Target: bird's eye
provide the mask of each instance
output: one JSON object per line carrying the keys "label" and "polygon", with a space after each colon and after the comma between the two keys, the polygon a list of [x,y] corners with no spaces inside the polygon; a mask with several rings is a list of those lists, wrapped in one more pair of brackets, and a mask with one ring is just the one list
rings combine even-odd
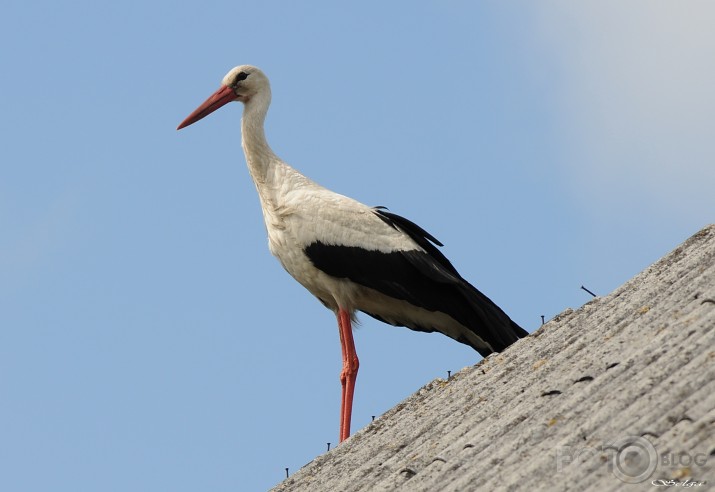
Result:
{"label": "bird's eye", "polygon": [[236,89],[240,82],[241,81],[245,80],[248,76],[249,74],[245,72],[241,71],[243,72],[238,73],[235,78],[232,84],[231,85],[232,88]]}

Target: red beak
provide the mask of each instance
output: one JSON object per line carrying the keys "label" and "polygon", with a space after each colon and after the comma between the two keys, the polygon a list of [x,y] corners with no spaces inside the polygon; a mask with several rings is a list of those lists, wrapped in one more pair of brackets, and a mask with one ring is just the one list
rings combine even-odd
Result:
{"label": "red beak", "polygon": [[237,96],[231,87],[226,86],[222,86],[195,110],[176,128],[179,130],[190,125],[201,119],[228,103],[237,99]]}

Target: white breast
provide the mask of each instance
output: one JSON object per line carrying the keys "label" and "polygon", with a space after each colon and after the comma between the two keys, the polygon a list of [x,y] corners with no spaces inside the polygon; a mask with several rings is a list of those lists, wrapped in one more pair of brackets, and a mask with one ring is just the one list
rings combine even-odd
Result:
{"label": "white breast", "polygon": [[331,245],[351,246],[385,252],[421,249],[414,241],[376,216],[373,209],[353,199],[333,192],[309,180],[283,163],[275,182],[280,183],[279,187],[263,186],[259,189],[268,237],[270,251],[297,281],[332,309],[336,310],[338,305],[346,309],[354,308],[362,289],[348,280],[334,278],[315,268],[304,252],[305,247],[315,242]]}

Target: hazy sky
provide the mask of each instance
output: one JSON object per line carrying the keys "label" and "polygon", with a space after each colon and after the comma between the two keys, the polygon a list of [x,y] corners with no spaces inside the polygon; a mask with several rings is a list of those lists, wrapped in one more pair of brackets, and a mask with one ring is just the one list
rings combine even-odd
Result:
{"label": "hazy sky", "polygon": [[[445,244],[443,251],[461,273],[530,331],[566,308],[577,308],[591,298],[580,285],[604,296],[711,221],[715,207],[715,29],[715,4],[706,1],[556,2],[358,2],[349,7],[332,2],[39,2],[10,0],[0,18],[1,61],[0,306],[0,491],[263,490],[337,443],[341,357],[335,317],[286,274],[269,252],[258,200],[240,149],[240,104],[232,104],[179,133],[175,126],[212,92],[229,69],[242,63],[260,66],[272,81],[273,103],[267,122],[267,137],[280,157],[319,183],[371,205],[382,205],[417,222]],[[352,426],[356,431],[434,378],[478,362],[478,353],[443,336],[390,327],[364,316],[355,336],[361,361]]]}

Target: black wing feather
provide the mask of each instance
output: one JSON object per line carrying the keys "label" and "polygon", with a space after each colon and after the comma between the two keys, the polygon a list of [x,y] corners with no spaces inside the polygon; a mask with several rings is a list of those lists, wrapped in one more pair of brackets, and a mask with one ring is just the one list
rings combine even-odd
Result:
{"label": "black wing feather", "polygon": [[[316,242],[305,248],[305,252],[315,266],[329,275],[341,278],[347,278],[354,282],[378,291],[390,297],[406,301],[413,305],[432,311],[438,311],[447,314],[484,340],[496,351],[500,351],[528,333],[511,320],[496,304],[465,280],[435,245],[443,246],[437,239],[412,221],[381,209],[374,209],[375,214],[390,226],[403,232],[416,242],[424,251],[415,250],[387,253],[350,246],[332,245]],[[456,339],[473,347],[486,357],[491,351],[481,347],[477,347],[462,337]],[[412,325],[408,327],[421,331],[434,331],[436,327]],[[366,313],[384,322],[380,313]]]}
{"label": "black wing feather", "polygon": [[413,254],[408,255],[414,265],[426,275],[438,281],[447,279],[452,280],[452,275],[444,275],[444,271],[438,273],[435,279],[435,272],[442,270],[434,265],[435,261],[456,277],[461,287],[461,293],[477,312],[481,313],[480,318],[486,322],[488,326],[493,326],[497,328],[493,334],[497,339],[502,341],[496,345],[506,347],[517,339],[529,334],[512,320],[492,301],[462,277],[451,263],[434,245],[443,246],[443,244],[421,227],[408,219],[383,209],[376,209],[375,212],[379,217],[392,226],[400,229],[407,234],[428,253],[428,256]]}

